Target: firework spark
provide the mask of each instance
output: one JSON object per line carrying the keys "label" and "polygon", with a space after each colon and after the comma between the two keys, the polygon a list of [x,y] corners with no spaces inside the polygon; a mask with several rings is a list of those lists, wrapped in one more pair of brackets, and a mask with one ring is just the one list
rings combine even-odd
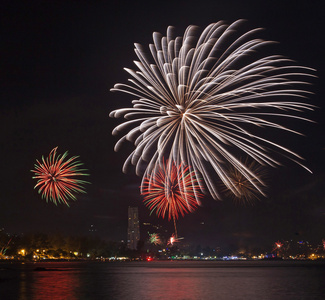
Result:
{"label": "firework spark", "polygon": [[247,178],[259,192],[263,193],[255,182],[255,174],[240,161],[240,156],[245,155],[263,165],[277,166],[281,163],[270,153],[279,152],[301,165],[302,158],[292,151],[266,138],[264,134],[253,128],[264,128],[299,133],[273,120],[306,119],[298,114],[308,110],[313,110],[313,106],[303,101],[309,94],[303,87],[306,83],[306,79],[314,76],[314,70],[294,64],[291,60],[278,55],[264,56],[259,49],[273,42],[254,37],[261,29],[254,29],[242,34],[238,33],[243,21],[239,20],[229,25],[219,22],[210,25],[198,36],[196,26],[189,26],[182,37],[174,37],[173,28],[168,26],[166,38],[158,33],[153,34],[154,43],[149,45],[151,58],[140,44],[135,44],[135,52],[139,59],[135,64],[138,70],[125,69],[131,77],[130,84],[116,84],[112,90],[130,94],[137,99],[132,101],[134,107],[117,109],[110,113],[111,118],[124,116],[127,120],[113,130],[113,135],[126,131],[125,135],[116,143],[115,152],[125,140],[134,142],[136,148],[125,161],[122,171],[126,172],[129,164],[135,165],[137,175],[143,175],[143,181],[164,157],[178,164],[182,162],[192,167],[197,178],[202,178],[213,199],[219,199],[216,178],[220,178],[227,188],[235,194],[241,193],[229,176],[226,166],[231,165]]}
{"label": "firework spark", "polygon": [[57,146],[50,153],[46,160],[42,155],[42,160],[41,162],[37,160],[37,164],[35,164],[35,170],[31,170],[35,175],[32,179],[37,179],[37,183],[34,188],[38,188],[38,193],[42,195],[42,198],[45,198],[47,202],[51,201],[57,205],[59,203],[64,203],[69,207],[68,200],[76,200],[75,193],[85,193],[84,184],[90,183],[76,178],[82,176],[87,176],[88,174],[84,173],[85,169],[78,169],[83,164],[76,160],[80,156],[75,156],[65,160],[69,152],[66,152],[62,155],[57,155]]}

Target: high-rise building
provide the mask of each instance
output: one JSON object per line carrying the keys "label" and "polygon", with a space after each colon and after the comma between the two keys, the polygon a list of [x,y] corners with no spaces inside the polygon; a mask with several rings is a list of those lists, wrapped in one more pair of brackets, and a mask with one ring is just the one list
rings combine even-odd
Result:
{"label": "high-rise building", "polygon": [[128,222],[127,241],[127,247],[130,249],[136,250],[137,248],[138,241],[140,240],[140,231],[139,224],[138,207],[128,207]]}

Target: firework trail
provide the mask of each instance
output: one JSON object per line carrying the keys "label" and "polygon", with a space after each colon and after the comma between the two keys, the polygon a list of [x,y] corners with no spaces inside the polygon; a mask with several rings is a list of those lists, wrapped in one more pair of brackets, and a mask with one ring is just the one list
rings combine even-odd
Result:
{"label": "firework trail", "polygon": [[134,62],[138,70],[125,69],[131,77],[128,84],[116,84],[111,90],[132,94],[134,107],[117,109],[111,112],[109,116],[117,118],[123,116],[127,120],[113,129],[113,134],[124,134],[116,144],[114,151],[118,151],[124,141],[134,142],[135,148],[124,163],[123,172],[127,171],[128,164],[134,165],[137,176],[143,175],[143,180],[149,176],[163,158],[174,161],[177,166],[182,162],[192,167],[196,177],[204,180],[205,188],[215,200],[219,198],[218,189],[215,179],[219,177],[227,188],[235,194],[241,193],[228,175],[229,165],[238,170],[261,194],[260,185],[256,183],[255,174],[240,161],[240,157],[246,156],[262,165],[278,166],[280,162],[272,154],[278,152],[306,168],[302,163],[302,159],[299,155],[275,142],[266,138],[262,131],[268,129],[299,133],[280,124],[282,120],[294,119],[307,120],[300,113],[309,110],[313,110],[313,106],[305,102],[309,92],[304,89],[308,78],[313,77],[315,70],[297,65],[291,60],[278,55],[263,55],[261,48],[273,43],[256,37],[260,29],[255,29],[242,33],[238,33],[243,21],[239,20],[229,25],[220,22],[209,25],[199,35],[197,26],[189,26],[182,37],[174,37],[173,27],[168,27],[166,37],[154,32],[153,37],[153,44],[149,44],[150,54],[139,44],[135,44],[135,52],[139,60]]}
{"label": "firework trail", "polygon": [[57,155],[57,146],[50,153],[46,160],[42,155],[42,160],[41,162],[37,160],[37,164],[35,164],[35,170],[31,170],[35,175],[32,179],[37,179],[37,183],[34,188],[38,188],[38,192],[47,202],[51,201],[57,205],[59,203],[64,203],[69,207],[68,200],[76,200],[75,193],[86,193],[83,185],[90,182],[78,179],[81,176],[88,176],[88,174],[84,173],[85,169],[80,169],[79,167],[84,164],[76,160],[80,156],[74,156],[66,160],[65,160],[69,152],[65,152],[62,156],[61,154]]}

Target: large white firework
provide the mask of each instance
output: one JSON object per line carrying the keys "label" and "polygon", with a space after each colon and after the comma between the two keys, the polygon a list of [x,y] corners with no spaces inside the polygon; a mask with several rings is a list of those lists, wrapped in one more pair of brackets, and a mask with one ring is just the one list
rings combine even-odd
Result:
{"label": "large white firework", "polygon": [[270,150],[281,153],[303,166],[301,157],[292,151],[266,138],[258,128],[278,129],[298,133],[272,120],[292,118],[306,119],[297,113],[313,109],[312,105],[304,102],[309,93],[304,88],[309,77],[313,76],[315,70],[297,65],[292,61],[279,55],[263,55],[262,47],[271,43],[255,37],[260,29],[255,29],[239,34],[243,20],[239,20],[229,25],[220,22],[211,24],[199,35],[197,26],[189,26],[182,37],[174,37],[173,27],[168,27],[166,37],[154,32],[153,43],[149,45],[151,56],[140,44],[135,44],[135,52],[139,60],[134,62],[138,70],[124,69],[131,75],[130,84],[116,84],[111,90],[131,94],[134,98],[133,107],[117,109],[110,113],[111,117],[123,117],[127,120],[113,130],[114,135],[124,131],[125,133],[115,146],[115,152],[125,140],[134,142],[135,148],[125,162],[123,169],[125,173],[129,164],[135,165],[136,174],[144,178],[155,171],[156,166],[166,159],[177,163],[183,162],[194,170],[195,178],[202,178],[206,188],[214,199],[220,198],[216,182],[219,177],[227,188],[236,195],[240,194],[228,173],[230,165],[244,175],[261,194],[263,182],[246,166],[240,161],[243,154],[263,165],[275,166],[280,164]]}

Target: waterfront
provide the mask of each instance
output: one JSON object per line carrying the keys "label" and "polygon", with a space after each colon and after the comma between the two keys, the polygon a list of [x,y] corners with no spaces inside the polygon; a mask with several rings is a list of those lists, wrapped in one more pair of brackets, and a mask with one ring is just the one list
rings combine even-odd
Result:
{"label": "waterfront", "polygon": [[318,299],[324,299],[325,293],[324,281],[325,277],[325,261],[154,261],[150,262],[70,262],[0,263],[0,299],[36,300],[51,299],[136,299],[222,299]]}

